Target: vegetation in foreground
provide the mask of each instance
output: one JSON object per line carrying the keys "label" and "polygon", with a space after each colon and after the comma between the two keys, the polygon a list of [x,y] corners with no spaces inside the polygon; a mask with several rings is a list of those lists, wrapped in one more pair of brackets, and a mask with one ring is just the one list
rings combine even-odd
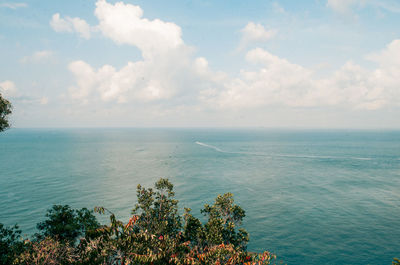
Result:
{"label": "vegetation in foreground", "polygon": [[102,214],[110,214],[110,225],[100,225],[92,211],[85,208],[78,210],[72,209],[68,206],[54,205],[46,214],[47,219],[37,225],[39,232],[31,239],[21,240],[21,232],[17,226],[7,228],[0,224],[0,264],[155,264],[270,264],[276,257],[267,251],[263,253],[251,253],[247,251],[246,246],[249,240],[248,233],[240,226],[245,215],[244,210],[234,203],[233,195],[229,193],[217,196],[213,205],[205,205],[201,212],[208,220],[204,224],[191,214],[191,209],[185,207],[185,212],[182,217],[178,213],[178,201],[174,199],[173,185],[166,179],[160,179],[153,188],[146,189],[139,185],[137,189],[137,203],[132,211],[132,216],[127,223],[117,220],[115,214],[103,207],[96,207],[93,211]]}

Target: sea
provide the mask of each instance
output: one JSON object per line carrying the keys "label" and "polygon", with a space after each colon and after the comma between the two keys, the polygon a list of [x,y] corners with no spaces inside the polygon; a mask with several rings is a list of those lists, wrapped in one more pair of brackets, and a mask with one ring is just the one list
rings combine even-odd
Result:
{"label": "sea", "polygon": [[[15,128],[0,134],[0,223],[10,226],[17,223],[27,237],[36,232],[36,223],[45,220],[45,211],[55,204],[67,204],[74,208],[103,206],[114,212],[121,221],[127,222],[136,201],[136,188],[138,184],[150,188],[161,176],[173,182],[181,213],[184,207],[191,207],[194,215],[201,218],[200,210],[204,204],[211,204],[217,195],[229,192],[234,194],[235,202],[247,212],[242,226],[251,234],[247,250],[260,252],[266,250],[275,253],[282,264],[391,264],[393,257],[400,257],[400,131],[327,130],[245,129],[187,128],[183,129],[172,128],[52,129],[21,129]],[[107,218],[100,216],[101,222],[107,222]]]}

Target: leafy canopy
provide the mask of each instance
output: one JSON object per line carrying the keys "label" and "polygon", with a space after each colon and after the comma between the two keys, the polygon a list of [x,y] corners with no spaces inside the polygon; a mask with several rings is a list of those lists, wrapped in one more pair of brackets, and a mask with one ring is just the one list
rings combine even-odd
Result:
{"label": "leafy canopy", "polygon": [[83,208],[79,210],[75,209],[71,209],[68,205],[55,205],[50,209],[46,213],[47,220],[44,221],[37,224],[37,228],[41,232],[35,236],[40,239],[47,237],[55,238],[61,241],[67,241],[73,244],[78,238],[78,237],[86,234],[90,231],[98,228],[100,224],[98,222],[93,214],[87,208]]}
{"label": "leafy canopy", "polygon": [[12,106],[10,102],[7,99],[3,98],[1,94],[0,95],[0,132],[1,132],[9,128],[10,126],[9,120],[8,119],[8,115],[11,114],[12,110]]}
{"label": "leafy canopy", "polygon": [[118,220],[112,212],[103,207],[96,207],[95,212],[102,214],[110,214],[110,225],[99,225],[94,214],[85,208],[79,209],[72,209],[67,205],[55,205],[46,212],[47,219],[37,225],[39,232],[34,240],[27,240],[23,242],[19,239],[20,231],[16,228],[4,228],[0,225],[0,250],[6,249],[5,253],[1,252],[1,264],[71,264],[82,265],[131,264],[160,265],[168,264],[175,265],[202,265],[215,264],[238,265],[265,265],[270,263],[275,256],[266,251],[262,253],[251,253],[246,250],[249,235],[240,226],[245,215],[244,209],[234,203],[233,195],[229,193],[218,196],[213,204],[206,204],[201,212],[207,218],[204,224],[197,218],[191,214],[191,210],[187,207],[183,216],[179,215],[178,202],[174,197],[173,184],[167,179],[161,179],[155,183],[155,187],[146,189],[138,184],[137,191],[137,201],[132,211],[132,216],[127,223]]}
{"label": "leafy canopy", "polygon": [[[114,264],[228,264],[242,264],[251,262],[247,264],[268,264],[273,255],[267,252],[259,255],[250,255],[246,250],[248,235],[244,229],[239,228],[245,215],[244,209],[234,203],[233,195],[229,193],[218,196],[212,205],[206,204],[201,212],[208,220],[205,224],[191,214],[191,209],[186,208],[182,219],[178,212],[178,201],[174,198],[173,185],[169,180],[163,178],[155,183],[155,187],[147,189],[138,184],[137,191],[137,202],[132,211],[133,216],[125,226],[123,222],[117,220],[114,214],[104,207],[96,207],[95,211],[103,214],[107,212],[110,213],[110,225],[99,228],[100,235],[98,243],[104,246],[108,245],[112,255],[106,254],[103,259],[112,257]],[[81,256],[91,257],[98,256],[105,252],[101,252],[97,249],[89,248],[90,243],[86,241],[86,246]]]}
{"label": "leafy canopy", "polygon": [[11,264],[13,260],[15,255],[22,249],[23,245],[19,240],[21,233],[21,231],[16,224],[15,226],[8,228],[4,226],[4,225],[0,223],[0,264]]}

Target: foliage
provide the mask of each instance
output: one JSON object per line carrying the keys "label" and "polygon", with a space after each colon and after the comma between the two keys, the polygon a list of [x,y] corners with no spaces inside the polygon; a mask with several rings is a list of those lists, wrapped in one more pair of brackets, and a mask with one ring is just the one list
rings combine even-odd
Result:
{"label": "foliage", "polygon": [[57,238],[57,240],[71,242],[69,243],[74,243],[78,237],[84,235],[93,230],[99,227],[99,223],[97,221],[95,216],[87,208],[83,208],[79,210],[72,209],[67,205],[55,205],[47,211],[46,216],[48,219],[44,221],[37,224],[37,227],[41,232],[35,236],[39,239],[43,239],[44,237],[48,237]]}
{"label": "foliage", "polygon": [[206,204],[201,212],[206,218],[205,224],[191,214],[191,210],[187,207],[182,218],[178,213],[178,201],[174,199],[173,185],[166,179],[160,179],[153,188],[146,189],[139,185],[137,189],[137,202],[132,211],[132,216],[126,224],[119,220],[112,212],[103,207],[96,207],[94,211],[101,214],[110,214],[110,224],[100,226],[92,212],[84,208],[80,210],[74,210],[68,206],[54,205],[46,214],[47,219],[36,226],[40,231],[35,240],[17,241],[20,232],[16,230],[4,229],[2,238],[9,238],[5,246],[19,244],[19,250],[6,254],[7,260],[0,264],[74,264],[79,265],[104,264],[146,264],[151,265],[172,264],[176,265],[241,264],[269,264],[276,257],[268,252],[258,254],[247,252],[246,247],[248,240],[248,233],[239,227],[246,214],[242,208],[234,204],[233,195],[229,193],[218,196],[212,205]]}
{"label": "foliage", "polygon": [[[206,205],[201,212],[209,219],[204,225],[190,213],[190,209],[186,208],[183,220],[178,214],[178,201],[174,199],[173,185],[166,179],[160,179],[155,185],[155,189],[145,189],[139,185],[137,189],[138,202],[132,212],[133,216],[126,225],[117,220],[112,212],[103,207],[96,207],[95,211],[103,214],[109,212],[111,224],[97,230],[102,233],[95,243],[103,245],[103,261],[107,259],[108,264],[237,264],[268,264],[273,257],[268,251],[262,254],[250,254],[245,251],[248,240],[248,233],[243,229],[237,229],[245,215],[244,210],[234,204],[233,195],[229,193],[217,197],[213,205]],[[93,251],[99,254],[99,248],[91,246],[89,253],[85,247],[84,256],[93,256]],[[88,245],[94,241],[90,240],[82,243]]]}
{"label": "foliage", "polygon": [[[21,231],[15,226],[11,228],[7,228],[0,224],[0,264],[75,264],[79,265],[104,264],[147,264],[151,265],[174,264],[178,265],[189,264],[194,265],[223,264],[232,265],[237,264],[256,265],[269,264],[275,256],[266,251],[260,254],[246,252],[246,246],[249,239],[248,234],[244,229],[239,228],[245,215],[245,211],[239,206],[234,204],[233,195],[229,193],[218,196],[213,205],[206,204],[201,212],[207,218],[207,222],[203,225],[200,220],[193,216],[190,208],[185,208],[183,219],[178,213],[178,201],[174,199],[173,185],[166,179],[160,179],[155,185],[155,191],[151,188],[147,189],[138,185],[137,190],[138,201],[132,212],[133,216],[126,224],[118,220],[112,212],[103,207],[96,207],[94,211],[103,214],[110,213],[110,225],[100,226],[92,212],[85,208],[79,210],[71,208],[67,205],[54,205],[46,214],[47,220],[36,224],[39,231],[34,241],[26,240],[22,243],[19,239]],[[11,103],[3,98],[0,93],[0,132],[8,128],[9,124],[7,117],[11,112]],[[83,236],[79,243],[75,246],[77,239]]]}
{"label": "foliage", "polygon": [[57,264],[63,265],[72,264],[79,260],[75,253],[74,248],[67,243],[63,243],[63,242],[51,237],[47,237],[39,241],[34,241],[32,242],[28,240],[25,241],[25,250],[19,255],[15,258],[14,264],[22,264],[26,265],[37,264],[50,264],[48,265]]}
{"label": "foliage", "polygon": [[182,226],[180,217],[178,214],[178,209],[177,207],[178,201],[173,199],[174,195],[173,186],[167,179],[160,179],[155,185],[156,191],[150,188],[146,189],[138,185],[137,190],[137,194],[138,202],[132,212],[133,216],[137,216],[136,225],[139,230],[147,230],[157,235],[165,235],[174,236],[179,232]]}
{"label": "foliage", "polygon": [[201,212],[206,216],[208,216],[208,221],[205,225],[205,236],[208,245],[212,245],[224,243],[227,244],[231,244],[242,249],[245,249],[249,238],[247,233],[243,228],[236,231],[236,227],[241,224],[243,219],[245,216],[245,211],[237,205],[234,205],[233,194],[228,193],[218,196],[213,206],[206,204]]}
{"label": "foliage", "polygon": [[14,256],[18,255],[22,250],[23,246],[22,242],[19,240],[21,232],[18,228],[18,226],[16,225],[10,228],[4,227],[4,225],[0,223],[0,264],[11,264],[13,260]]}
{"label": "foliage", "polygon": [[4,131],[5,130],[10,127],[9,121],[8,119],[8,115],[11,114],[12,110],[12,106],[10,102],[7,99],[3,98],[1,94],[0,95],[0,132]]}

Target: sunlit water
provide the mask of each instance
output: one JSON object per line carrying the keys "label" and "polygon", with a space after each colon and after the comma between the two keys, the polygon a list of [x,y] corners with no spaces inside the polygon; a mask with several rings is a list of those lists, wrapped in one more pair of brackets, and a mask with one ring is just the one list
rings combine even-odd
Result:
{"label": "sunlit water", "polygon": [[191,207],[194,214],[200,217],[199,209],[206,203],[211,203],[217,195],[226,192],[234,193],[236,202],[246,210],[245,227],[250,233],[249,249],[253,251],[271,250],[287,264],[390,264],[393,257],[400,257],[400,132],[330,131],[225,130],[207,129],[72,129],[42,130],[12,129],[0,135],[0,222],[10,225],[17,222],[26,234],[34,234],[36,223],[44,219],[45,211],[54,204],[68,204],[76,208],[85,207],[106,206],[126,222],[136,200],[136,185],[151,186],[159,177],[168,177],[175,185],[176,195],[180,202],[180,207]]}

